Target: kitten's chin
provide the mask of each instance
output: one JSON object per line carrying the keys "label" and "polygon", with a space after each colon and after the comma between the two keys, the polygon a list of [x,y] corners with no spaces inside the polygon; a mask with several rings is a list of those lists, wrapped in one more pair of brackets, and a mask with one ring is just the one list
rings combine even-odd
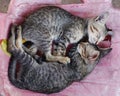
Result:
{"label": "kitten's chin", "polygon": [[109,35],[107,35],[104,40],[99,43],[98,46],[98,47],[103,48],[110,48],[111,46],[111,36]]}

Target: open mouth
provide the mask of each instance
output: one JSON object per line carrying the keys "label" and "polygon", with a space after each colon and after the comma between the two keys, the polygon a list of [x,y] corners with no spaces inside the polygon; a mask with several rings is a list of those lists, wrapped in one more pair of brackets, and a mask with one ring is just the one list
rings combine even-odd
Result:
{"label": "open mouth", "polygon": [[98,47],[103,48],[110,48],[111,46],[111,40],[112,36],[111,35],[107,35],[104,40],[99,43],[98,46]]}

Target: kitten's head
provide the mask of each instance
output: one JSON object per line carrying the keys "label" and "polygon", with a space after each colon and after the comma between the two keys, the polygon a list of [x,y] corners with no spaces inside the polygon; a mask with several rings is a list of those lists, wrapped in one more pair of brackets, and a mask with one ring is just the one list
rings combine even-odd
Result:
{"label": "kitten's head", "polygon": [[87,64],[97,64],[101,58],[108,54],[112,49],[113,48],[105,48],[103,49],[99,48],[95,45],[91,44],[87,42],[82,42],[78,44],[77,49],[77,50],[80,54],[82,58],[85,62]]}
{"label": "kitten's head", "polygon": [[97,44],[104,40],[107,34],[108,36],[109,32],[109,31],[105,24],[108,19],[109,13],[107,12],[103,13],[102,15],[92,18],[88,20],[88,31],[87,29],[88,32],[89,42],[93,44]]}

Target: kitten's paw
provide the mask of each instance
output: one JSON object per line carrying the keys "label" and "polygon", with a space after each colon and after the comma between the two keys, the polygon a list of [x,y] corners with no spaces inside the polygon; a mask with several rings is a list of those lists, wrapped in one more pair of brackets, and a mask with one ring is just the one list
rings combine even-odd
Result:
{"label": "kitten's paw", "polygon": [[61,63],[66,64],[70,63],[70,58],[66,57],[62,57],[59,61]]}
{"label": "kitten's paw", "polygon": [[22,35],[21,34],[22,28],[19,24],[19,26],[17,26],[17,36],[16,41],[16,45],[20,50],[24,50],[22,48]]}
{"label": "kitten's paw", "polygon": [[61,56],[54,56],[49,53],[47,54],[46,55],[46,60],[49,61],[55,62],[56,61],[61,63],[66,64],[70,63],[70,58]]}

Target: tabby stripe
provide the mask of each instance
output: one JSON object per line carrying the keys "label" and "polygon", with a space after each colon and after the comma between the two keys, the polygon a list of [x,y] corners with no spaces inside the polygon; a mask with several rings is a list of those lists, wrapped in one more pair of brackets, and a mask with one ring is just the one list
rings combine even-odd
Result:
{"label": "tabby stripe", "polygon": [[19,51],[21,52],[17,54],[20,56],[18,58],[19,62],[24,65],[29,64],[30,65],[34,64],[34,61],[32,57],[28,54],[24,52]]}
{"label": "tabby stripe", "polygon": [[61,44],[59,46],[63,47],[61,48],[65,47],[66,50],[66,47],[64,42],[63,42],[58,43]]}
{"label": "tabby stripe", "polygon": [[98,29],[94,26],[93,27],[98,33]]}
{"label": "tabby stripe", "polygon": [[69,38],[66,37],[67,42],[70,43],[70,42]]}
{"label": "tabby stripe", "polygon": [[[60,39],[60,44],[61,42],[63,46],[64,45],[66,49],[67,46],[65,44],[67,40],[67,43],[70,43],[69,37],[68,39],[67,36],[64,36],[64,37]],[[65,37],[65,41],[64,39]]]}
{"label": "tabby stripe", "polygon": [[93,32],[92,26],[90,26],[90,30]]}

